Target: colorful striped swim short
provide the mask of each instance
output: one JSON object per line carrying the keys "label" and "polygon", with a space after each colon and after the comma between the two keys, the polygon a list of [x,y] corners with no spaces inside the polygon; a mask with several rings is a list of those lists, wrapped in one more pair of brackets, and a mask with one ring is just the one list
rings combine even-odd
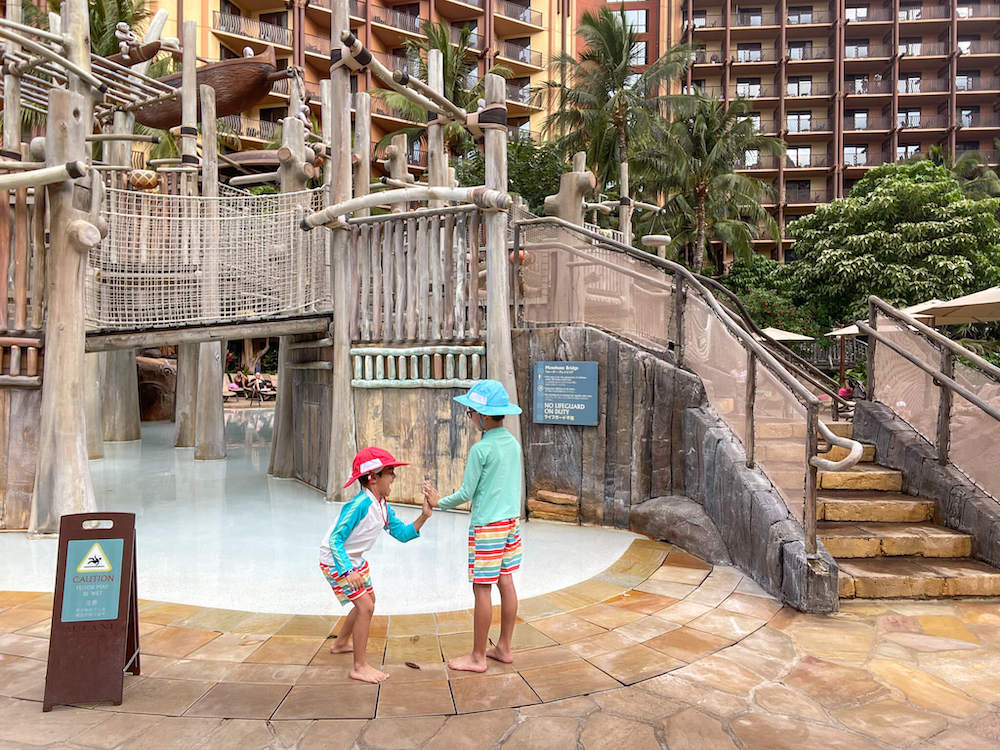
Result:
{"label": "colorful striped swim short", "polygon": [[368,564],[366,560],[358,571],[363,576],[363,586],[357,589],[352,588],[347,580],[347,574],[339,574],[336,569],[320,563],[320,568],[324,576],[336,595],[339,602],[344,606],[349,606],[356,599],[366,593],[374,593]]}
{"label": "colorful striped swim short", "polygon": [[470,528],[468,538],[468,562],[469,580],[476,584],[490,584],[497,583],[500,575],[512,573],[520,567],[522,555],[522,547],[518,519],[512,518]]}

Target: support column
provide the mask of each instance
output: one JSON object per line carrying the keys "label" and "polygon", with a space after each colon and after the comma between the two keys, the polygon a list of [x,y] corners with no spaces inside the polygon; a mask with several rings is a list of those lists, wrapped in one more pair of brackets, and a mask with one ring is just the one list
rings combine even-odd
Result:
{"label": "support column", "polygon": [[[428,123],[427,129],[428,145],[428,184],[432,186],[443,186],[447,184],[447,157],[444,150],[444,128],[439,117]],[[441,51],[436,49],[430,49],[427,54],[428,85],[439,94],[444,95],[443,63]],[[430,201],[427,206],[434,207],[443,205],[442,201]]]}
{"label": "support column", "polygon": [[104,457],[103,426],[103,369],[105,362],[104,352],[86,353],[84,368],[84,403],[87,449],[87,459],[99,459]]}
{"label": "support column", "polygon": [[[357,448],[355,413],[351,381],[353,375],[350,354],[350,317],[353,301],[349,299],[349,270],[346,265],[349,232],[345,226],[331,231],[331,288],[334,306],[332,329],[333,343],[330,402],[330,427],[331,431],[326,496],[328,501],[344,500],[341,478],[349,469]],[[349,103],[350,89],[350,69],[342,65],[331,71],[330,81],[322,81],[323,109],[323,141],[331,145],[331,157],[325,177],[328,193],[328,205],[351,199],[351,128]],[[332,44],[341,48],[340,33],[348,28],[348,0],[333,0],[331,26]]]}
{"label": "support column", "polygon": [[[196,416],[195,425],[195,460],[222,459],[226,457],[225,436],[225,420],[222,394],[224,366],[224,342],[200,342],[198,355]],[[202,85],[200,89],[203,152],[202,177],[202,194],[208,199],[218,198],[218,148],[216,126],[216,96],[213,87]],[[218,227],[212,224],[209,239],[210,250],[203,258],[203,307],[209,320],[219,315],[219,264],[215,249],[219,244]],[[218,205],[210,200],[207,209],[210,218],[218,215]]]}

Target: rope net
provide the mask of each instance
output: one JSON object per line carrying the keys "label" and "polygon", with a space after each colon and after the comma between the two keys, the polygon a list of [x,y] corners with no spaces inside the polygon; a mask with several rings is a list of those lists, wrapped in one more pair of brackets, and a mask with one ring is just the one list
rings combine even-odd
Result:
{"label": "rope net", "polygon": [[298,227],[302,215],[322,208],[322,189],[259,196],[229,191],[218,199],[110,189],[106,201],[109,230],[105,240],[89,254],[86,279],[86,321],[89,329],[136,330],[270,319],[331,311],[328,232],[304,232]]}

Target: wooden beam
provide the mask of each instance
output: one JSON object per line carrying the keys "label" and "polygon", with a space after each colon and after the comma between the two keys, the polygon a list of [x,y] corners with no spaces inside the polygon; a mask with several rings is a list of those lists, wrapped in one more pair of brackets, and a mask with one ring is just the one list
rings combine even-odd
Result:
{"label": "wooden beam", "polygon": [[270,321],[266,322],[199,326],[182,329],[169,329],[122,333],[96,332],[87,335],[86,351],[108,351],[117,349],[154,347],[180,343],[198,343],[208,341],[221,341],[230,339],[271,337],[285,335],[315,333],[326,333],[330,324],[329,315],[320,317]]}

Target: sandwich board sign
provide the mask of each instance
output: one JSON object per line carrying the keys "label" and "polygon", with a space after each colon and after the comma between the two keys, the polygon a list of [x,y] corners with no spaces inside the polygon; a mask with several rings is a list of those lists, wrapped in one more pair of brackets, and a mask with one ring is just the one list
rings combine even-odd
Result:
{"label": "sandwich board sign", "polygon": [[135,547],[135,515],[131,513],[86,513],[61,516],[60,523],[55,591],[43,703],[43,711],[49,711],[53,706],[85,702],[111,701],[116,705],[122,704],[124,671],[140,674]]}

